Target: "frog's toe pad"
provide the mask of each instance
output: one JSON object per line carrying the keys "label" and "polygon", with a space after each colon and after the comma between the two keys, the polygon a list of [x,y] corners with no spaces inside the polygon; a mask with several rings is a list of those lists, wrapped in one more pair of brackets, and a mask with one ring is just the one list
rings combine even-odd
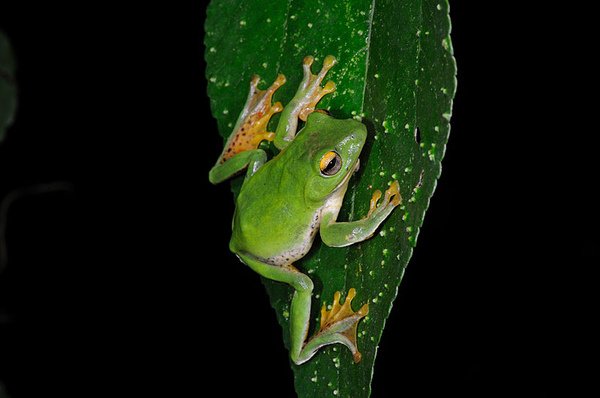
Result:
{"label": "frog's toe pad", "polygon": [[[375,190],[370,201],[369,211],[366,218],[370,218],[375,212],[379,212],[383,211],[390,205],[392,209],[402,203],[402,198],[399,189],[399,184],[397,180],[396,180],[391,183],[389,188],[385,192],[384,196],[380,190]],[[380,204],[379,202],[383,195],[383,199]]]}
{"label": "frog's toe pad", "polygon": [[394,180],[390,187],[386,190],[385,195],[385,203],[391,203],[394,207],[399,205],[402,201],[402,198],[400,194],[399,188],[399,184],[397,180]]}
{"label": "frog's toe pad", "polygon": [[341,293],[339,291],[334,294],[334,300],[331,309],[327,310],[325,303],[321,310],[321,321],[319,334],[324,333],[331,334],[336,333],[341,336],[341,342],[351,350],[354,358],[354,362],[358,363],[361,359],[361,354],[358,350],[356,339],[357,326],[360,320],[369,313],[368,304],[365,304],[356,312],[352,310],[351,303],[356,294],[356,290],[352,287],[348,292],[343,304],[340,304]]}

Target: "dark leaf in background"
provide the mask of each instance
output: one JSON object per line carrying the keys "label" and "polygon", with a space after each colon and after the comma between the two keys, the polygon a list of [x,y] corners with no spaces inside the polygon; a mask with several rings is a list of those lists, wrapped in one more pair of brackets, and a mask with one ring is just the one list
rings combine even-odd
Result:
{"label": "dark leaf in background", "polygon": [[17,92],[15,74],[16,64],[9,41],[4,33],[0,30],[0,142],[3,141],[6,130],[13,122],[17,101]]}

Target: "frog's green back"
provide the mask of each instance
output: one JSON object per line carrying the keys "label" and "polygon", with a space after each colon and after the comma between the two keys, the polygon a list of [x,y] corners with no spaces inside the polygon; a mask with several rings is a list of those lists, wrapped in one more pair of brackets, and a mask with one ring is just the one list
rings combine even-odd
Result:
{"label": "frog's green back", "polygon": [[[352,171],[366,138],[366,127],[353,119],[339,120],[317,112],[309,116],[306,126],[297,135],[292,143],[264,165],[245,182],[236,201],[236,210],[234,218],[231,247],[234,252],[245,252],[264,259],[289,254],[293,257],[301,258],[307,253],[319,226],[320,210],[329,196],[333,193]],[[325,177],[319,172],[319,161],[324,154],[333,150],[340,152],[347,170],[342,170],[337,176]]]}

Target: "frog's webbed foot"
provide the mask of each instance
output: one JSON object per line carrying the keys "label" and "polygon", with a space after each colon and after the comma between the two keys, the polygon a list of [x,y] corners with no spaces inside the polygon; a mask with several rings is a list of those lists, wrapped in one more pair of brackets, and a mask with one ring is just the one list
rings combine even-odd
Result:
{"label": "frog's webbed foot", "polygon": [[234,156],[242,152],[250,150],[257,149],[262,140],[272,141],[276,135],[272,132],[267,132],[267,126],[270,119],[274,114],[283,111],[283,106],[279,101],[272,105],[272,97],[276,90],[286,82],[286,78],[283,74],[279,74],[271,86],[265,90],[258,89],[258,84],[260,80],[259,75],[254,75],[250,83],[250,89],[246,103],[230,136],[226,144],[220,159],[220,163],[223,163]]}
{"label": "frog's webbed foot", "polygon": [[378,203],[382,196],[382,192],[379,190],[375,190],[370,201],[370,208],[366,218],[381,217],[386,218],[392,210],[402,202],[402,199],[399,190],[399,184],[397,180],[395,180],[386,191],[382,202]]}
{"label": "frog's webbed foot", "polygon": [[315,59],[311,56],[306,56],[303,60],[303,67],[304,75],[295,95],[284,109],[276,132],[275,144],[279,149],[283,149],[295,137],[298,120],[306,121],[310,113],[314,112],[317,104],[324,96],[335,91],[336,86],[333,81],[329,81],[321,88],[321,84],[327,73],[337,62],[334,56],[329,55],[324,58],[322,68],[318,74],[314,75],[310,69]]}
{"label": "frog's webbed foot", "polygon": [[304,76],[300,86],[296,95],[300,94],[302,97],[298,104],[298,116],[302,121],[306,121],[309,114],[314,111],[317,103],[326,95],[335,91],[336,87],[334,81],[329,81],[321,88],[321,83],[327,73],[337,62],[334,56],[329,55],[324,59],[321,71],[315,76],[310,69],[315,59],[311,56],[306,56],[303,60],[303,66]]}
{"label": "frog's webbed foot", "polygon": [[364,304],[357,312],[353,311],[351,305],[353,299],[356,295],[356,289],[350,288],[343,304],[340,304],[341,293],[339,291],[334,294],[334,300],[331,309],[327,311],[325,303],[321,310],[321,316],[320,329],[307,343],[302,351],[302,356],[308,359],[321,347],[329,344],[340,343],[349,348],[352,354],[355,363],[360,362],[362,356],[358,349],[356,340],[357,330],[357,326],[360,320],[369,313],[368,304]]}
{"label": "frog's webbed foot", "polygon": [[368,303],[363,305],[357,312],[352,311],[351,303],[356,294],[356,290],[352,287],[348,292],[343,304],[340,304],[341,293],[338,290],[334,295],[334,299],[331,310],[327,311],[325,303],[321,310],[321,322],[318,334],[325,333],[336,333],[344,337],[344,341],[340,341],[351,350],[355,364],[361,361],[362,356],[358,349],[356,339],[356,334],[358,323],[361,319],[367,315],[369,311],[368,307]]}

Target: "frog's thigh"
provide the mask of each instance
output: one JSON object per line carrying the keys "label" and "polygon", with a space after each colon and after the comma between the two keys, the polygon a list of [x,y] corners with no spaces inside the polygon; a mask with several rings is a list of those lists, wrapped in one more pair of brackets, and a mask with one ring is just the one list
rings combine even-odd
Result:
{"label": "frog's thigh", "polygon": [[244,263],[248,265],[252,270],[264,277],[272,280],[289,284],[297,291],[307,291],[312,292],[314,286],[312,280],[306,275],[302,273],[290,264],[290,265],[279,266],[266,263],[255,258],[244,254],[238,254]]}

